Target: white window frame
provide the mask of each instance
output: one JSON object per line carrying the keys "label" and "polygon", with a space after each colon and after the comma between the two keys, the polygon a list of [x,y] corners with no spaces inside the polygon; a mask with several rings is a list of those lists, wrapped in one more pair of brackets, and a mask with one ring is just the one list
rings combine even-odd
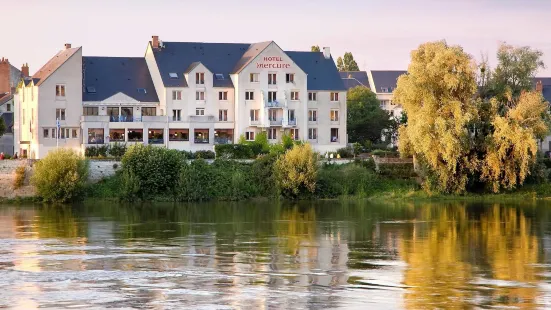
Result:
{"label": "white window frame", "polygon": [[339,113],[340,114],[338,109],[331,109],[330,114],[330,121],[333,122],[339,122],[340,117]]}
{"label": "white window frame", "polygon": [[194,115],[199,116],[204,116],[205,114],[205,109],[203,108],[196,108],[196,114]]}
{"label": "white window frame", "polygon": [[268,140],[277,140],[277,128],[271,127],[268,130]]}
{"label": "white window frame", "polygon": [[272,102],[277,101],[277,91],[268,91],[268,102]]}
{"label": "white window frame", "polygon": [[268,74],[268,85],[277,85],[277,73],[271,72],[269,73]]}
{"label": "white window frame", "polygon": [[201,72],[196,72],[196,84],[199,85],[204,85],[205,83],[205,73]]}
{"label": "white window frame", "polygon": [[317,123],[317,118],[318,110],[316,109],[309,109],[308,112],[308,121],[312,123]]}
{"label": "white window frame", "polygon": [[72,128],[71,131],[71,138],[74,139],[78,138],[78,129],[74,128]]}
{"label": "white window frame", "polygon": [[[293,109],[288,109],[288,120],[291,121],[296,121],[296,111]],[[294,117],[292,118],[291,119],[291,114]]]}
{"label": "white window frame", "polygon": [[317,101],[317,92],[309,92],[308,95],[308,101],[314,102]]}
{"label": "white window frame", "polygon": [[[340,135],[339,128],[330,128],[330,142],[333,143],[338,143],[340,139]],[[334,142],[331,135],[332,135],[332,130],[335,129],[336,129],[337,134],[336,139]]]}
{"label": "white window frame", "polygon": [[308,131],[308,139],[311,140],[317,140],[317,128],[309,128]]}
{"label": "white window frame", "polygon": [[246,141],[254,141],[255,137],[255,132],[253,131],[246,131],[245,133],[245,137]]}
{"label": "white window frame", "polygon": [[277,110],[275,109],[269,109],[268,112],[268,117],[269,121],[277,121]]}
{"label": "white window frame", "polygon": [[246,91],[245,94],[245,100],[248,101],[253,101],[254,99],[254,91]]}
{"label": "white window frame", "polygon": [[219,101],[227,101],[228,99],[228,91],[219,91]]}
{"label": "white window frame", "polygon": [[286,76],[286,83],[294,83],[294,79],[295,75],[294,73],[287,73]]}
{"label": "white window frame", "polygon": [[[56,120],[59,119],[61,121],[65,121],[66,119],[66,109],[64,108],[57,108],[56,111]],[[60,112],[64,111],[63,112],[63,113]]]}
{"label": "white window frame", "polygon": [[292,138],[293,136],[293,140],[298,141],[300,140],[299,135],[299,128],[291,128],[290,130],[290,134]]}
{"label": "white window frame", "polygon": [[291,101],[299,101],[299,91],[291,91]]}
{"label": "white window frame", "polygon": [[172,93],[172,99],[178,101],[182,100],[182,91],[178,90],[173,90]]}
{"label": "white window frame", "polygon": [[[43,138],[45,139],[49,139],[50,137],[50,129],[48,128],[43,128]],[[45,134],[46,132],[46,136]]]}
{"label": "white window frame", "polygon": [[226,122],[228,121],[228,110],[226,109],[219,109],[219,121]]}
{"label": "white window frame", "polygon": [[180,121],[182,120],[181,115],[181,109],[173,109],[173,112],[172,121]]}
{"label": "white window frame", "polygon": [[[250,116],[250,121],[257,122],[259,119],[259,114],[260,110],[258,109],[251,109],[249,114]],[[252,117],[253,115],[254,117],[254,118]]]}
{"label": "white window frame", "polygon": [[337,92],[331,92],[330,94],[330,98],[331,102],[339,102],[339,93]]}
{"label": "white window frame", "polygon": [[56,84],[56,98],[65,98],[66,96],[66,85],[64,84]]}
{"label": "white window frame", "polygon": [[250,73],[250,82],[253,83],[259,83],[259,73]]}
{"label": "white window frame", "polygon": [[205,91],[196,91],[196,101],[205,101]]}

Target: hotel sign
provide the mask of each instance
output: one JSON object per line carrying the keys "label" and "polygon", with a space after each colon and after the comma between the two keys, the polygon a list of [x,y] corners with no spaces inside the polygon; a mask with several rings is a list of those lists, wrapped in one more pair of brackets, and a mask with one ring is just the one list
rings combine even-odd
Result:
{"label": "hotel sign", "polygon": [[265,56],[267,57],[263,57],[262,62],[257,63],[257,68],[262,69],[287,69],[291,67],[291,65],[287,63],[284,63],[284,61],[282,57],[272,56]]}

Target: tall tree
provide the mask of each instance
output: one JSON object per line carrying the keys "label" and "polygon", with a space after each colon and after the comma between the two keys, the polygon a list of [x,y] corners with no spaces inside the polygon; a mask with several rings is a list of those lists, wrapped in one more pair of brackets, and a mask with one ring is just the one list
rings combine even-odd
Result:
{"label": "tall tree", "polygon": [[311,47],[311,51],[314,52],[319,52],[321,51],[319,45],[315,45]]}
{"label": "tall tree", "polygon": [[346,52],[344,55],[344,60],[342,57],[338,57],[337,62],[337,69],[340,71],[359,71],[359,68],[351,52]]}
{"label": "tall tree", "polygon": [[380,104],[374,93],[368,87],[358,86],[349,90],[347,96],[347,129],[350,142],[356,142],[363,143],[368,140],[375,143],[380,141],[383,129],[388,129],[392,123],[389,113],[380,108]]}

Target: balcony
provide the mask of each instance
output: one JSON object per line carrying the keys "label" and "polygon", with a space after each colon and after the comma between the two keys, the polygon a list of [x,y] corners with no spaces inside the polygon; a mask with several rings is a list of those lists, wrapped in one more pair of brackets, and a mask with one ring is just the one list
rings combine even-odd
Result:
{"label": "balcony", "polygon": [[276,101],[271,101],[273,102],[268,102],[266,103],[266,107],[273,108],[283,108],[283,106],[284,106],[282,102]]}
{"label": "balcony", "polygon": [[146,122],[166,122],[167,120],[167,116],[142,116],[142,117],[141,121]]}
{"label": "balcony", "polygon": [[109,122],[109,116],[105,115],[83,115],[85,116],[81,116],[81,122]]}
{"label": "balcony", "polygon": [[217,144],[231,144],[233,143],[233,139],[230,137],[215,137],[214,139],[214,143]]}
{"label": "balcony", "polygon": [[259,120],[250,120],[249,124],[251,125],[249,126],[259,126],[261,125],[261,121]]}
{"label": "balcony", "polygon": [[132,115],[113,115],[109,116],[109,121],[112,122],[140,122],[142,121],[141,118],[137,117],[133,117]]}
{"label": "balcony", "polygon": [[282,124],[282,120],[280,119],[278,120],[270,120],[270,125],[273,126],[281,126]]}
{"label": "balcony", "polygon": [[297,123],[296,119],[292,119],[294,120],[288,120],[288,125],[291,126],[296,126],[297,124]]}
{"label": "balcony", "polygon": [[216,120],[217,119],[213,116],[202,115],[200,116],[189,116],[189,122],[196,123],[204,123],[215,122]]}

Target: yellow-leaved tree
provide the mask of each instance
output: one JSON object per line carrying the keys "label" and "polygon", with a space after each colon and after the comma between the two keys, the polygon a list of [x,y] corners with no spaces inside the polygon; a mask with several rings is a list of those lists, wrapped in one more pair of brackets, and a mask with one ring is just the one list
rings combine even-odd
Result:
{"label": "yellow-leaved tree", "polygon": [[408,123],[399,129],[399,147],[401,154],[414,157],[428,171],[425,183],[427,189],[451,193],[460,193],[465,190],[469,175],[478,167],[478,161],[472,150],[472,141],[468,126],[477,119],[477,110],[474,96],[477,90],[476,77],[476,68],[471,57],[458,46],[450,46],[444,41],[424,43],[411,53],[411,62],[408,68],[408,74],[400,77],[394,95],[394,100],[402,105],[408,116]]}

